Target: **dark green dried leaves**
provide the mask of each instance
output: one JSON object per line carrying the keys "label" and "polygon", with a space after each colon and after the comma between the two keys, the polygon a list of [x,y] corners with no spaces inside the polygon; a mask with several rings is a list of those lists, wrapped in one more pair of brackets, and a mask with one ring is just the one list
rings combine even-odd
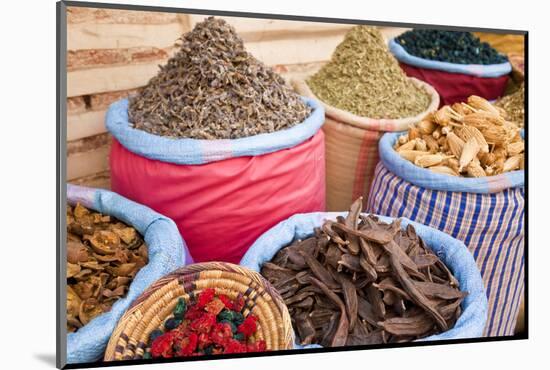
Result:
{"label": "dark green dried leaves", "polygon": [[130,99],[129,117],[135,128],[157,135],[179,138],[212,139],[233,139],[277,131],[291,127],[303,121],[311,113],[311,109],[287,86],[282,78],[246,51],[242,40],[236,33],[234,28],[221,19],[211,17],[196,25],[192,31],[182,36],[179,51],[161,69],[138,94]]}
{"label": "dark green dried leaves", "polygon": [[500,54],[486,42],[482,42],[470,32],[456,31],[446,31],[430,29],[415,29],[406,32],[396,38],[396,42],[402,46],[409,54],[426,59],[441,61],[460,64],[492,64],[503,63],[507,61],[506,57]]}
{"label": "dark green dried leaves", "polygon": [[288,307],[301,344],[319,343],[325,346],[337,346],[410,341],[452,328],[460,313],[460,304],[467,294],[458,290],[458,283],[444,264],[420,239],[411,225],[402,230],[398,219],[390,225],[380,222],[376,217],[360,215],[363,200],[359,199],[352,206],[347,218],[340,217],[335,221],[327,220],[314,236],[281,249],[272,260],[263,266],[261,272],[279,291]]}

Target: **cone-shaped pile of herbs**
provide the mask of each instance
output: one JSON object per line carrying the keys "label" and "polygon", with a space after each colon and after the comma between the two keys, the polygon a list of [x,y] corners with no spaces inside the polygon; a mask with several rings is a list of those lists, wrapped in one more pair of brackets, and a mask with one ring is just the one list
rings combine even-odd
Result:
{"label": "cone-shaped pile of herbs", "polygon": [[378,119],[382,118],[393,119],[415,116],[426,110],[430,103],[430,97],[422,88],[414,84],[405,74],[400,67],[397,61],[389,51],[382,35],[377,28],[366,26],[356,26],[347,33],[344,40],[335,50],[329,63],[324,66],[314,75],[308,79],[307,83],[315,95],[327,104],[360,116]]}
{"label": "cone-shaped pile of herbs", "polygon": [[223,20],[211,17],[196,25],[192,31],[182,36],[179,51],[174,55],[136,96],[130,99],[129,117],[135,128],[157,135],[178,138],[213,139],[235,139],[289,128],[301,122],[309,116],[311,109],[287,86],[282,78],[246,51],[242,40],[236,33],[235,29]]}

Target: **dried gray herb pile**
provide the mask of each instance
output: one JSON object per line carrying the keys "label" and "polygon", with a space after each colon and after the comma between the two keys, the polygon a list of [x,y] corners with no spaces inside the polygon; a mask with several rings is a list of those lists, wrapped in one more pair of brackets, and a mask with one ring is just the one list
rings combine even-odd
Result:
{"label": "dried gray herb pile", "polygon": [[423,89],[413,84],[400,67],[397,61],[389,51],[382,35],[377,28],[366,26],[356,26],[347,33],[343,42],[337,46],[329,63],[324,66],[314,75],[307,80],[307,84],[318,98],[332,106],[351,112],[357,115],[372,118],[385,118],[394,119],[414,116],[426,110],[430,102],[430,97]]}
{"label": "dried gray herb pile", "polygon": [[135,128],[157,135],[178,138],[213,139],[235,139],[289,128],[301,122],[309,116],[311,109],[285,83],[283,79],[245,50],[242,39],[237,35],[234,28],[221,19],[210,17],[196,25],[192,31],[182,36],[179,50],[160,70],[138,94],[130,99],[129,118]]}

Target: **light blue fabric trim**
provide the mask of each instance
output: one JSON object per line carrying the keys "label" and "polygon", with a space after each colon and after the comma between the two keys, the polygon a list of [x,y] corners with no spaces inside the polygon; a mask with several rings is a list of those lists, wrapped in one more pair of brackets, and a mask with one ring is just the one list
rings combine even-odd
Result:
{"label": "light blue fabric trim", "polygon": [[476,64],[459,64],[426,59],[411,55],[398,43],[393,39],[391,39],[388,46],[391,53],[395,56],[397,60],[406,64],[417,67],[422,68],[438,70],[446,72],[464,74],[479,77],[493,78],[502,76],[508,74],[512,71],[512,65],[508,62],[488,65]]}
{"label": "light blue fabric trim", "polygon": [[473,178],[459,177],[436,173],[427,169],[419,167],[400,156],[393,147],[399,136],[406,132],[398,132],[396,133],[387,133],[383,135],[379,142],[379,149],[380,159],[386,168],[394,174],[415,185],[429,189],[435,190],[457,192],[482,193],[494,193],[502,191],[508,188],[524,187],[524,171],[520,170],[508,172],[497,176],[490,176],[479,178]]}
{"label": "light blue fabric trim", "polygon": [[320,103],[312,99],[302,98],[306,104],[313,108],[311,115],[301,123],[288,129],[231,140],[221,140],[175,139],[155,135],[130,127],[128,116],[128,100],[124,99],[111,104],[106,116],[106,126],[108,130],[125,148],[134,153],[150,159],[177,164],[188,164],[192,165],[209,163],[225,159],[246,156],[255,156],[270,153],[295,146],[307,140],[316,134],[324,123],[324,109]]}

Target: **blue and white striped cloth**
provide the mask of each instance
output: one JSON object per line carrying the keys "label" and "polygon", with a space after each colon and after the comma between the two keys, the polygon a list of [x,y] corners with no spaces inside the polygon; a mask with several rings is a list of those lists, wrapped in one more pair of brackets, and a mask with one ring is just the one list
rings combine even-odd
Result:
{"label": "blue and white striped cloth", "polygon": [[[475,192],[451,191],[434,182],[430,187],[418,185],[408,181],[389,170],[384,162],[388,160],[380,143],[381,162],[377,165],[367,205],[367,212],[394,217],[404,217],[442,231],[463,242],[473,254],[482,276],[485,285],[489,306],[487,325],[484,334],[488,336],[513,335],[520,304],[523,296],[524,282],[524,191],[523,184],[496,192],[481,191]],[[420,171],[428,175],[429,170],[418,168],[414,171]],[[422,177],[420,172],[415,177]],[[388,167],[396,167],[389,163]],[[411,177],[409,172],[405,177]]]}

